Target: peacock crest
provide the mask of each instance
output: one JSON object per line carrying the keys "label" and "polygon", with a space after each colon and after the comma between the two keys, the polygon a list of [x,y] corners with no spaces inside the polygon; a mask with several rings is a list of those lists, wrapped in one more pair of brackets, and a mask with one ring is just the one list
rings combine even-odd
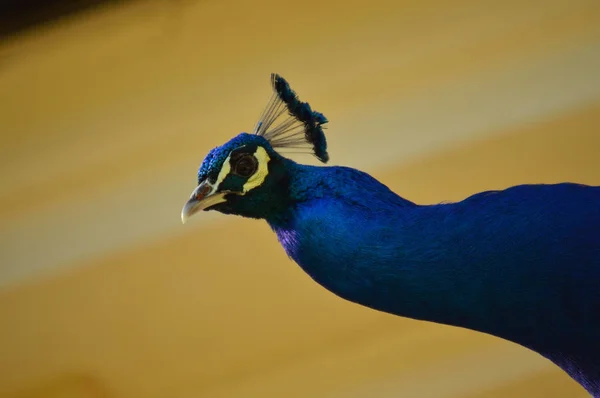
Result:
{"label": "peacock crest", "polygon": [[253,131],[254,134],[264,137],[274,149],[292,149],[298,152],[312,154],[322,162],[326,164],[330,157],[327,152],[327,145],[323,127],[328,121],[322,113],[312,110],[309,104],[305,102],[301,102],[286,80],[277,74],[271,74],[271,81],[274,92],[259,119]]}

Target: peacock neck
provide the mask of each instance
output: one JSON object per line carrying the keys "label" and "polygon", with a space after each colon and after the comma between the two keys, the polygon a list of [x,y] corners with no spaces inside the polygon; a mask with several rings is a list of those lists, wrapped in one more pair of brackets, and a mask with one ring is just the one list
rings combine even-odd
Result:
{"label": "peacock neck", "polygon": [[[370,176],[357,170],[340,167],[307,167],[293,164],[289,178],[290,206],[280,215],[267,219],[285,250],[315,281],[342,298],[378,310],[401,316],[466,328],[494,335],[520,344],[540,353],[555,362],[596,396],[600,395],[600,348],[596,341],[600,326],[593,318],[591,308],[570,308],[555,283],[564,279],[559,259],[565,255],[547,244],[548,238],[539,235],[539,231],[552,231],[552,239],[562,239],[561,231],[553,231],[544,217],[532,220],[530,209],[552,214],[552,209],[544,209],[539,204],[540,188],[522,188],[498,195],[494,192],[477,194],[460,203],[425,206],[417,205],[400,197]],[[596,291],[591,278],[588,283],[584,278],[577,281],[577,290],[569,294],[576,295]],[[581,319],[591,319],[588,328],[581,329]]]}
{"label": "peacock neck", "polygon": [[[481,319],[479,293],[466,273],[456,267],[463,260],[460,251],[447,252],[448,246],[436,241],[430,230],[435,229],[438,220],[425,214],[434,207],[417,205],[397,195],[368,174],[347,167],[319,167],[300,165],[290,161],[286,166],[289,175],[286,181],[290,202],[284,211],[270,216],[267,220],[286,251],[315,281],[342,298],[379,310],[407,317],[482,330],[488,318]],[[447,262],[452,255],[460,257]]]}

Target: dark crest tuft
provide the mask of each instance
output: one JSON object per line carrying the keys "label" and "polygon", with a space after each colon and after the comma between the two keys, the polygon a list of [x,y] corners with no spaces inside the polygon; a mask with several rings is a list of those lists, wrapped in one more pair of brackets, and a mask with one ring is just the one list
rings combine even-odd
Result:
{"label": "dark crest tuft", "polygon": [[[254,130],[254,134],[260,135],[267,139],[273,148],[292,149],[301,152],[308,152],[316,156],[321,162],[325,163],[330,159],[327,150],[327,145],[322,125],[328,122],[324,115],[311,109],[310,104],[300,101],[285,79],[276,74],[272,74],[271,79],[274,92],[268,104],[262,114]],[[278,119],[282,119],[277,125],[273,125]]]}

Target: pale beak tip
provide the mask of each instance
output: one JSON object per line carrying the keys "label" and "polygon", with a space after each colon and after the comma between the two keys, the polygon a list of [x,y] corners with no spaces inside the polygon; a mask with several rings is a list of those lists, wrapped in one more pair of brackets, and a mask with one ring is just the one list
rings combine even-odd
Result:
{"label": "pale beak tip", "polygon": [[181,220],[182,224],[186,224],[186,223],[189,219],[192,214],[193,216],[193,208],[191,207],[189,201],[183,208],[181,212]]}
{"label": "pale beak tip", "polygon": [[182,208],[181,217],[182,224],[186,223],[190,217],[202,210],[206,209],[214,205],[225,201],[223,193],[214,193],[214,187],[205,181],[199,184],[192,193],[188,200]]}

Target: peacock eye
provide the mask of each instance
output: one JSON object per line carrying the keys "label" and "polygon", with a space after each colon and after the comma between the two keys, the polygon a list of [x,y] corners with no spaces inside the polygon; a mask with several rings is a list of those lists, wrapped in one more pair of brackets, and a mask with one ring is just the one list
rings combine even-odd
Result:
{"label": "peacock eye", "polygon": [[254,174],[258,167],[258,163],[257,159],[253,156],[248,154],[245,154],[239,158],[235,164],[234,169],[234,173],[240,176],[244,177],[248,177]]}

